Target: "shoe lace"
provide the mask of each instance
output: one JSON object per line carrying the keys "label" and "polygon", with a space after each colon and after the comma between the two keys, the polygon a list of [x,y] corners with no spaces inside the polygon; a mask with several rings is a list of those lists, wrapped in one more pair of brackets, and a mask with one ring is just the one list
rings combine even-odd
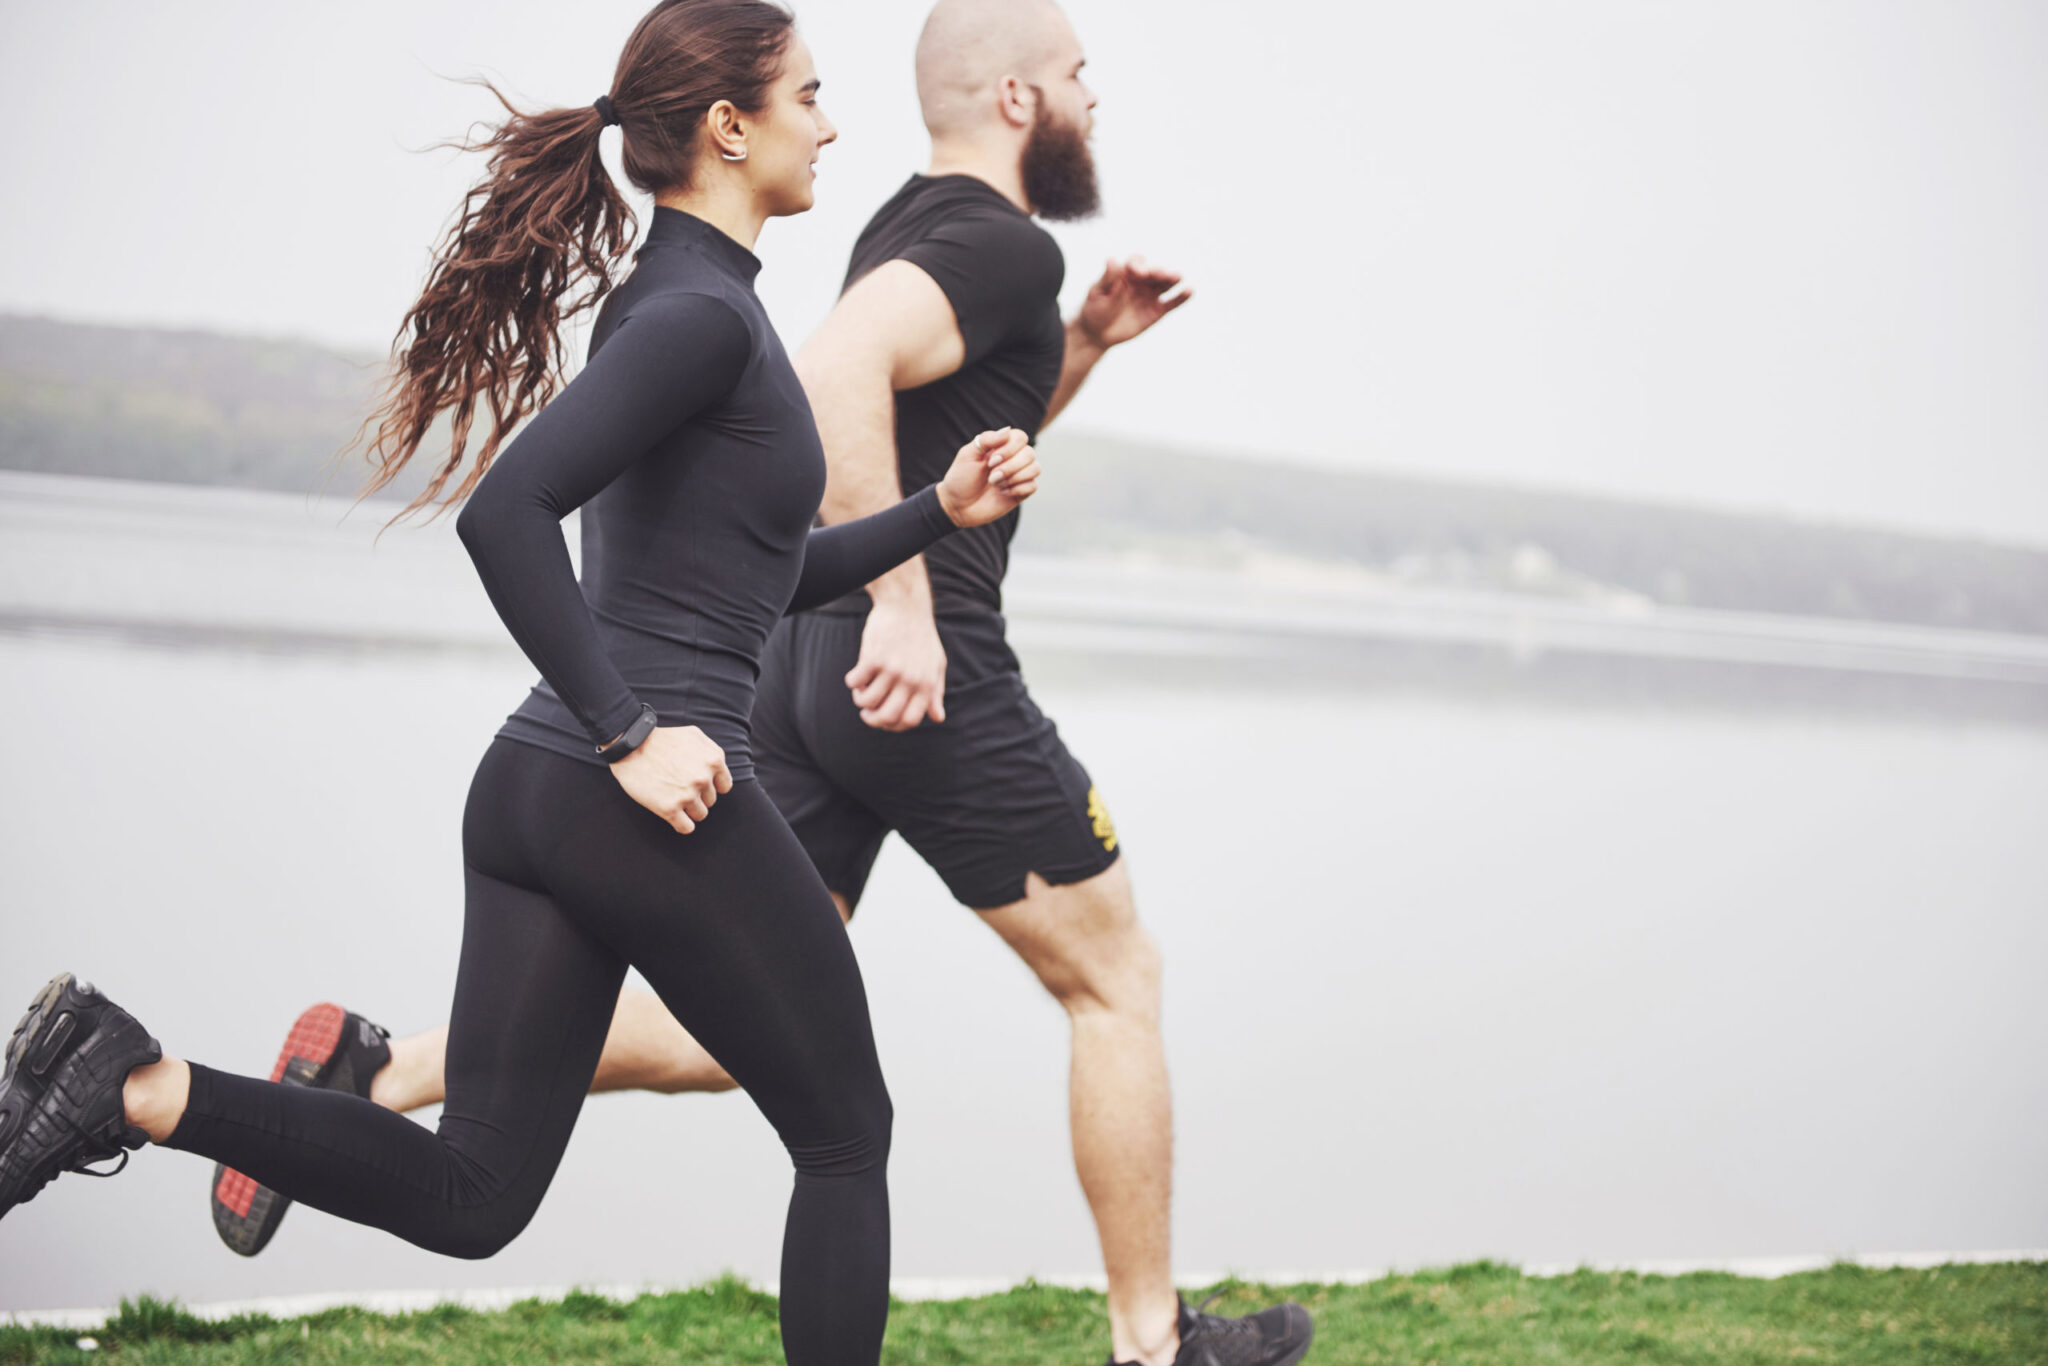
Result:
{"label": "shoe lace", "polygon": [[1219,1291],[1209,1295],[1194,1309],[1192,1332],[1186,1336],[1197,1341],[1258,1338],[1261,1332],[1248,1318],[1217,1315],[1207,1313],[1208,1306],[1216,1301],[1225,1292]]}
{"label": "shoe lace", "polygon": [[[115,1176],[124,1170],[132,1154],[126,1150],[119,1150],[115,1153],[101,1152],[81,1156],[65,1168],[68,1172],[103,1179]],[[106,1160],[110,1157],[118,1158],[115,1167],[109,1170],[96,1170],[86,1164]]]}

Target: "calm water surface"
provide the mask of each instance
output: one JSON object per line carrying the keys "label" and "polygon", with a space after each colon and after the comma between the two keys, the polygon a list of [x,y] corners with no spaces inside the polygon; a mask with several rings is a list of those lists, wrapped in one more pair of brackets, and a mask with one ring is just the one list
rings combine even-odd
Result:
{"label": "calm water surface", "polygon": [[[1067,684],[1040,693],[1109,799],[1168,964],[1168,1035],[1180,1119],[1176,1251],[1184,1270],[1336,1269],[1469,1258],[1654,1258],[2048,1245],[2048,842],[2048,731],[2014,727],[1192,690]],[[16,1010],[52,971],[76,969],[132,1007],[172,1050],[222,1067],[266,1071],[284,1026],[310,1001],[335,998],[404,1033],[440,1022],[451,989],[459,923],[458,816],[472,764],[528,679],[512,656],[279,656],[0,636],[6,779],[0,787],[0,1009]],[[65,1180],[0,1225],[0,1309],[102,1304],[144,1290],[200,1301],[318,1290],[687,1281],[726,1269],[773,1278],[789,1176],[770,1129],[735,1096],[593,1100],[549,1199],[526,1235],[491,1263],[451,1262],[303,1208],[254,1262],[220,1247],[205,1212],[209,1166],[186,1154],[146,1150],[118,1182]],[[854,927],[898,1112],[893,1174],[899,1276],[1025,1275],[1098,1271],[1091,1227],[1066,1155],[1064,1019],[1007,951],[892,841]]]}

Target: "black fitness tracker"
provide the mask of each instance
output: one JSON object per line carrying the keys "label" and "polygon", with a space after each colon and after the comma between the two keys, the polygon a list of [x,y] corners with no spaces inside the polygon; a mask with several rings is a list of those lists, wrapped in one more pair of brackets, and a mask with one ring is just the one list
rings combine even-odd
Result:
{"label": "black fitness tracker", "polygon": [[618,736],[606,744],[596,747],[596,754],[607,763],[616,763],[637,749],[657,727],[656,713],[650,705],[643,703],[640,715]]}

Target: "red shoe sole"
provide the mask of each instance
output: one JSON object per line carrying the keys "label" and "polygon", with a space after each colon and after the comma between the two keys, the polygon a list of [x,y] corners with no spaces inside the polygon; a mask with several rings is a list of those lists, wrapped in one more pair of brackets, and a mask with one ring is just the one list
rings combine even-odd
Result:
{"label": "red shoe sole", "polygon": [[[338,1049],[347,1012],[337,1004],[323,1003],[305,1010],[293,1025],[269,1078],[273,1083],[282,1082],[301,1085],[316,1085]],[[214,1191],[216,1200],[239,1218],[247,1218],[260,1185],[252,1177],[224,1168]]]}

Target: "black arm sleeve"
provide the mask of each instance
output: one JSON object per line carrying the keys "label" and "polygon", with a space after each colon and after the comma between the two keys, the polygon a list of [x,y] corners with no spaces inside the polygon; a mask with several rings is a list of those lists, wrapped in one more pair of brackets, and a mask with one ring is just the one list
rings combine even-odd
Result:
{"label": "black arm sleeve", "polygon": [[950,304],[964,344],[963,368],[980,360],[1019,328],[1041,317],[1049,299],[1056,298],[1064,279],[1064,263],[1052,238],[1023,215],[998,208],[986,208],[951,217],[902,250],[898,257],[919,267],[937,283]]}
{"label": "black arm sleeve", "polygon": [[787,611],[797,612],[829,602],[864,585],[913,557],[956,528],[942,509],[935,484],[879,512],[844,523],[813,529],[807,539],[801,574]]}
{"label": "black arm sleeve", "polygon": [[499,456],[457,519],[457,529],[499,614],[525,654],[586,731],[595,748],[624,730],[640,713],[640,704],[605,651],[574,572],[560,523],[567,513],[592,499],[667,433],[729,392],[745,371],[753,347],[750,332],[733,306],[711,295],[677,293],[643,300],[597,350],[586,366]]}

